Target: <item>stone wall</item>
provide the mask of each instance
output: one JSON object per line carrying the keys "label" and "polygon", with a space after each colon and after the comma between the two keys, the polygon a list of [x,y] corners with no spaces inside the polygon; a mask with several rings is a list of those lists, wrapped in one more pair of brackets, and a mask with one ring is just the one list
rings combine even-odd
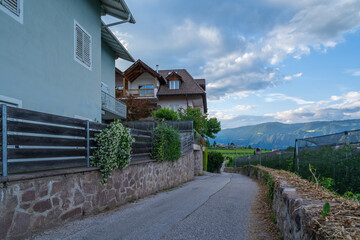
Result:
{"label": "stone wall", "polygon": [[[270,181],[273,186],[273,209],[277,220],[277,224],[284,239],[339,239],[358,239],[357,236],[360,236],[360,230],[352,226],[360,226],[360,219],[355,216],[357,211],[360,211],[359,204],[355,202],[342,199],[329,191],[320,188],[303,179],[301,179],[294,174],[284,171],[276,170],[259,166],[248,166],[243,168],[225,168],[225,172],[240,173],[258,179],[265,183]],[[331,206],[331,212],[326,219],[319,216],[325,202],[329,202]]]}
{"label": "stone wall", "polygon": [[101,184],[102,177],[97,168],[88,168],[38,173],[12,176],[8,178],[0,178],[0,238],[19,239],[60,224],[61,222],[80,218],[85,215],[95,214],[100,211],[121,205],[128,202],[186,182],[194,178],[195,163],[199,157],[197,151],[189,151],[176,162],[151,162],[128,166],[125,169],[114,170],[106,185]]}
{"label": "stone wall", "polygon": [[194,173],[197,177],[198,176],[203,174],[203,152],[200,146],[201,145],[198,145],[194,144],[194,159],[195,157],[194,166]]}

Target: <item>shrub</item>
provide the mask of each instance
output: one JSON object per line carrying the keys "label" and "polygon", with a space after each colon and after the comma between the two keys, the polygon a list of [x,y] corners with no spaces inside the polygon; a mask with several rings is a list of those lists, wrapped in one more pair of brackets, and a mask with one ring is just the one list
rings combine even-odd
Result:
{"label": "shrub", "polygon": [[175,121],[179,120],[179,117],[177,112],[176,112],[172,109],[164,107],[165,108],[161,108],[152,112],[152,114],[155,120],[160,121],[165,121],[163,120],[171,121]]}
{"label": "shrub", "polygon": [[203,153],[203,170],[206,171],[207,171],[208,156],[208,147],[206,147],[204,152]]}
{"label": "shrub", "polygon": [[223,155],[219,152],[209,152],[208,155],[208,161],[207,168],[209,172],[220,172],[221,167],[224,159]]}
{"label": "shrub", "polygon": [[107,178],[111,175],[111,171],[115,169],[120,168],[126,167],[130,163],[131,155],[131,145],[134,140],[131,136],[129,129],[125,127],[121,124],[118,119],[110,124],[110,127],[101,131],[100,133],[95,136],[98,147],[94,152],[94,156],[91,160],[93,166],[100,167],[100,171],[103,177],[102,183],[104,184],[107,182]]}
{"label": "shrub", "polygon": [[153,131],[153,145],[152,158],[157,159],[155,160],[162,161],[167,160],[174,161],[178,160],[181,155],[181,145],[180,136],[178,132],[172,128],[165,125],[158,125]]}

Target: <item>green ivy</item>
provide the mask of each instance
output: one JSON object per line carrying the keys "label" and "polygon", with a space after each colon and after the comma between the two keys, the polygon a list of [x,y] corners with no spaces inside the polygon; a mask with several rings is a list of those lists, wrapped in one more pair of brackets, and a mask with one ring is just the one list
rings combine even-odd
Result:
{"label": "green ivy", "polygon": [[94,156],[91,160],[93,166],[100,167],[100,171],[102,175],[103,179],[102,183],[104,184],[107,182],[107,178],[111,175],[111,171],[118,168],[123,168],[129,165],[131,157],[131,144],[135,141],[130,134],[130,130],[122,125],[119,120],[116,120],[110,124],[110,127],[103,130],[95,136],[98,147],[94,152]]}
{"label": "green ivy", "polygon": [[163,161],[167,160],[171,161],[175,161],[179,159],[181,155],[181,145],[180,134],[175,130],[171,127],[169,127],[165,125],[158,125],[153,131],[153,145],[152,158],[153,158],[159,161]]}
{"label": "green ivy", "polygon": [[220,172],[221,166],[222,168],[222,162],[223,164],[224,159],[223,155],[219,152],[209,152],[208,155],[208,159],[207,170],[210,172]]}

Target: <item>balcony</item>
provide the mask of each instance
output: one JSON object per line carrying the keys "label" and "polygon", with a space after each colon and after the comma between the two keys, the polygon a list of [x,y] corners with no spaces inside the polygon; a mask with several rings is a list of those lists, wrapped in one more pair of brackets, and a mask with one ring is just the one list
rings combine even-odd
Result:
{"label": "balcony", "polygon": [[118,100],[112,96],[103,91],[101,93],[102,110],[106,113],[103,114],[103,119],[107,120],[108,119],[114,119],[121,118],[125,119],[127,115],[126,116],[127,111],[126,104]]}
{"label": "balcony", "polygon": [[156,98],[157,92],[158,89],[156,88],[154,89],[134,89],[116,90],[116,98],[126,98],[131,95],[137,98]]}

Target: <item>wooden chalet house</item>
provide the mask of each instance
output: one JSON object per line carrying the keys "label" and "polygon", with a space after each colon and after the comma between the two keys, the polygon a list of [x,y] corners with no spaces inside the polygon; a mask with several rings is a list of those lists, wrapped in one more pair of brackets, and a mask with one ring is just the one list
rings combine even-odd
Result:
{"label": "wooden chalet house", "polygon": [[188,106],[201,109],[202,113],[207,113],[207,103],[206,96],[205,79],[195,79],[190,75],[186,69],[160,70],[157,72],[140,60],[138,60],[124,72],[116,69],[116,97],[120,99],[125,99],[132,95],[133,96],[138,99],[148,99],[156,105],[156,108],[167,107],[176,110],[180,108],[186,109]]}

